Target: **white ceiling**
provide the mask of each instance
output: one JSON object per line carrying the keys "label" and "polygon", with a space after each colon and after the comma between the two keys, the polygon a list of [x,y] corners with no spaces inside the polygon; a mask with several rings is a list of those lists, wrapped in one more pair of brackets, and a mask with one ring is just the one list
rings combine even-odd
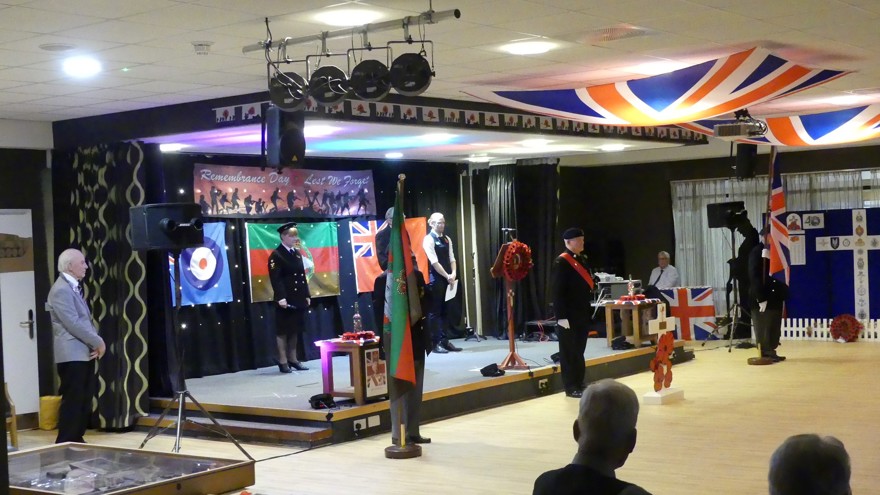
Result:
{"label": "white ceiling", "polygon": [[[458,0],[434,0],[434,11],[461,9],[461,17],[426,26],[426,38],[433,41],[436,75],[425,96],[469,100],[462,90],[476,86],[527,88],[562,88],[598,84],[645,76],[644,65],[667,61],[686,66],[754,46],[764,47],[783,57],[805,65],[855,71],[820,87],[749,109],[754,117],[844,108],[830,98],[843,99],[845,106],[880,101],[880,0]],[[55,121],[265,91],[267,87],[265,58],[262,52],[243,54],[241,49],[265,38],[263,18],[269,16],[274,38],[299,37],[340,29],[316,23],[308,15],[341,2],[335,0],[0,0],[0,119]],[[60,71],[61,59],[71,54],[92,54],[103,62],[104,72],[88,80],[71,80]],[[540,56],[511,56],[497,50],[500,44],[541,35],[563,46]],[[389,21],[428,10],[428,0],[370,0],[359,3],[379,8]],[[402,30],[371,33],[368,38],[375,47],[402,38]],[[623,24],[642,28],[642,35],[607,41],[607,33],[619,33]],[[320,51],[317,42],[289,48],[289,55],[298,59]],[[340,53],[361,41],[346,38],[327,41],[331,51]],[[38,48],[45,43],[68,43],[77,47],[68,53],[53,53]],[[208,56],[196,56],[192,41],[213,41]]]}

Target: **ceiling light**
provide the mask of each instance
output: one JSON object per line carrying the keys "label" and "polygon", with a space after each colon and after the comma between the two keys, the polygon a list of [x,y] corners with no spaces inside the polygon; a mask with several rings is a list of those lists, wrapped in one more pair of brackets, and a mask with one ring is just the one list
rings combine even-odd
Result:
{"label": "ceiling light", "polygon": [[487,156],[483,155],[485,156],[472,156],[467,158],[467,161],[473,163],[488,163],[491,159],[491,157]]}
{"label": "ceiling light", "polygon": [[47,43],[37,46],[41,49],[45,51],[56,52],[60,52],[69,51],[75,49],[76,47],[75,45],[67,43]]}
{"label": "ceiling light", "polygon": [[604,145],[600,145],[597,149],[601,151],[610,152],[622,151],[630,146],[623,144],[608,144]]}
{"label": "ceiling light", "polygon": [[398,159],[403,157],[403,153],[399,152],[390,152],[385,154],[385,158],[390,159]]}
{"label": "ceiling light", "polygon": [[187,146],[182,144],[176,143],[164,143],[160,144],[159,148],[161,152],[177,152]]}
{"label": "ceiling light", "polygon": [[449,142],[453,140],[458,137],[457,135],[448,133],[430,133],[419,136],[417,139],[425,142],[434,143],[442,143]]}
{"label": "ceiling light", "polygon": [[337,9],[329,9],[313,15],[313,19],[329,26],[348,27],[359,26],[372,23],[382,18],[383,14],[372,10],[364,9],[341,8]]}
{"label": "ceiling light", "polygon": [[320,124],[312,125],[306,123],[304,130],[304,136],[307,138],[317,138],[326,137],[331,135],[341,130],[339,127],[337,127],[326,125],[318,125]]}
{"label": "ceiling light", "polygon": [[97,60],[91,57],[72,57],[63,61],[63,69],[66,74],[72,77],[80,78],[91,77],[101,72],[102,68],[101,63]]}
{"label": "ceiling light", "polygon": [[621,68],[621,70],[626,70],[638,74],[650,76],[669,73],[683,68],[689,66],[686,63],[668,60],[663,60],[659,61],[641,64],[628,68]]}
{"label": "ceiling light", "polygon": [[521,42],[511,43],[500,47],[501,50],[514,55],[532,55],[545,53],[553,49],[557,48],[558,44],[547,41],[525,41]]}
{"label": "ceiling light", "polygon": [[544,147],[553,141],[545,139],[528,139],[518,142],[521,146],[529,148],[535,148]]}

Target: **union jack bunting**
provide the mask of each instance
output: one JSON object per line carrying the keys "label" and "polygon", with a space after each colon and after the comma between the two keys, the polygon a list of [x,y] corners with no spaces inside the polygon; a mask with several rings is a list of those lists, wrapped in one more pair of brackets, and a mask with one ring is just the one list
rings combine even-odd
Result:
{"label": "union jack bunting", "polygon": [[550,90],[515,90],[507,91],[477,90],[468,94],[502,105],[540,114],[597,124],[620,125],[656,126],[696,121],[730,113],[740,109],[811,88],[847,74],[843,71],[807,68],[773,55],[764,50],[753,48],[729,56],[709,61],[661,75],[582,88]]}
{"label": "union jack bunting", "polygon": [[790,278],[789,253],[789,237],[786,222],[786,206],[785,195],[781,175],[777,150],[775,146],[771,148],[771,160],[770,164],[772,181],[769,202],[770,217],[769,248],[770,257],[769,262],[769,274],[784,282],[788,285]]}
{"label": "union jack bunting", "polygon": [[676,338],[686,340],[704,340],[717,337],[712,335],[717,328],[715,321],[715,314],[713,289],[709,287],[703,287],[683,288],[660,289],[663,298],[667,301],[670,316],[676,318]]}
{"label": "union jack bunting", "polygon": [[[841,110],[793,116],[766,118],[768,130],[764,136],[736,140],[740,142],[781,146],[795,146],[828,145],[862,141],[880,137],[880,103]],[[682,127],[711,136],[716,125],[735,123],[735,120],[702,120],[679,125]]]}

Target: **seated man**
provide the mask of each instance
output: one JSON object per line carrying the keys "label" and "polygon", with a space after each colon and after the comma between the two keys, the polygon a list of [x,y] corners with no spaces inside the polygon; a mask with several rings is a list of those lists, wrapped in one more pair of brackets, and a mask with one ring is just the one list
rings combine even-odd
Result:
{"label": "seated man", "polygon": [[576,494],[585,495],[650,495],[647,491],[635,485],[616,479],[614,471],[623,465],[635,446],[637,434],[636,425],[639,409],[639,401],[634,391],[625,385],[610,379],[604,379],[590,385],[584,392],[580,401],[579,414],[573,425],[574,438],[578,445],[578,450],[571,464],[563,468],[546,472],[539,476],[534,485],[533,495],[551,494],[556,495]]}
{"label": "seated man", "polygon": [[789,437],[776,449],[771,458],[768,478],[770,495],[851,495],[850,482],[851,469],[849,456],[841,441],[831,436],[821,437],[815,434],[802,434]]}
{"label": "seated man", "polygon": [[658,266],[653,269],[649,278],[649,286],[653,286],[659,289],[663,289],[681,286],[680,277],[676,268],[670,264],[670,256],[668,252],[661,250],[658,254]]}

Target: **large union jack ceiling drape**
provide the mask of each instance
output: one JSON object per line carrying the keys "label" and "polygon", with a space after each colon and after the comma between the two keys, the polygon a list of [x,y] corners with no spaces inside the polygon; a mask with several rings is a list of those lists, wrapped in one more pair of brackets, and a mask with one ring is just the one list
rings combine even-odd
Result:
{"label": "large union jack ceiling drape", "polygon": [[[766,118],[767,132],[764,136],[737,140],[738,142],[784,146],[797,146],[828,145],[862,141],[880,137],[880,103],[841,110],[792,116]],[[735,123],[735,120],[702,120],[679,125],[682,127],[711,136],[715,125]]]}
{"label": "large union jack ceiling drape", "polygon": [[743,108],[805,90],[847,74],[842,71],[809,68],[793,63],[756,47],[732,55],[660,75],[639,79],[575,89],[506,91],[474,90],[468,94],[499,104],[531,112],[595,124],[651,126],[678,124],[706,119],[730,113]]}

